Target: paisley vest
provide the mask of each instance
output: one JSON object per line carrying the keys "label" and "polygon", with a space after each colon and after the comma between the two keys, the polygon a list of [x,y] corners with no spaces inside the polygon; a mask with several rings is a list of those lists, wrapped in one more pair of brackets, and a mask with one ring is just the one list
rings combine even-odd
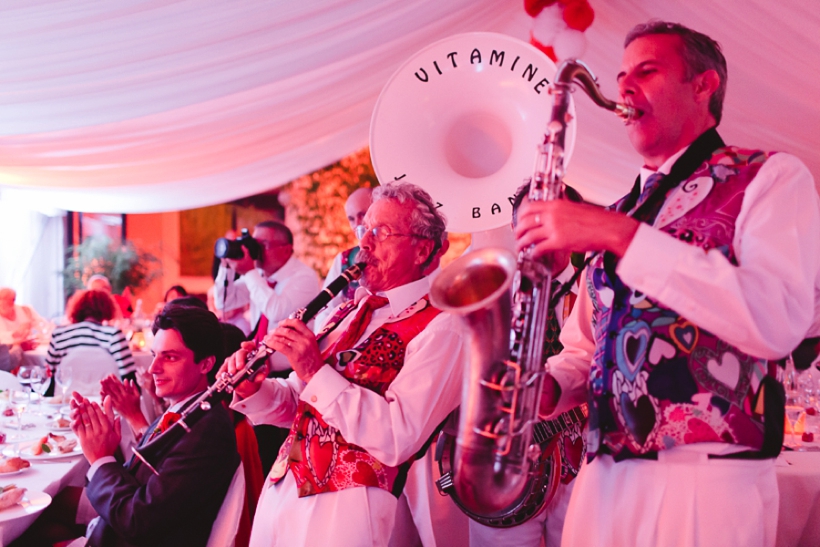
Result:
{"label": "paisley vest", "polygon": [[[289,467],[297,483],[299,497],[363,486],[378,487],[400,496],[412,459],[395,468],[384,465],[359,446],[347,442],[338,430],[326,423],[319,412],[309,404],[300,401],[297,408],[295,420],[271,470],[270,477],[273,481],[281,480]],[[334,355],[323,355],[326,362],[352,383],[383,395],[403,367],[407,345],[441,312],[430,304],[427,297],[423,298],[377,329],[354,348]],[[351,301],[344,304],[327,323],[331,329],[356,307]]]}
{"label": "paisley vest", "polygon": [[[746,354],[656,301],[625,285],[599,256],[587,268],[586,286],[594,306],[593,323],[596,347],[590,374],[590,428],[587,447],[590,461],[598,453],[608,453],[618,460],[682,445],[703,442],[719,442],[743,445],[759,451],[763,443],[764,432],[762,416],[756,412],[760,382],[767,373],[767,361]],[[745,191],[769,155],[763,152],[727,147],[718,150],[670,195],[655,223],[658,229],[705,251],[715,249],[737,266],[732,242]]]}

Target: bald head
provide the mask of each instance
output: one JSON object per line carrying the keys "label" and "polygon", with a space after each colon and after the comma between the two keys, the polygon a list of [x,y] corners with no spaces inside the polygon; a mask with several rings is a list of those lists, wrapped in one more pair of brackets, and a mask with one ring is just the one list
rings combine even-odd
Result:
{"label": "bald head", "polygon": [[110,282],[106,276],[99,274],[95,274],[88,278],[86,285],[87,290],[99,290],[104,291],[110,293],[112,292],[112,287]]}
{"label": "bald head", "polygon": [[370,206],[371,200],[372,189],[368,187],[364,187],[356,190],[350,194],[345,204],[345,212],[351,227],[354,232],[357,226],[362,224],[365,214]]}

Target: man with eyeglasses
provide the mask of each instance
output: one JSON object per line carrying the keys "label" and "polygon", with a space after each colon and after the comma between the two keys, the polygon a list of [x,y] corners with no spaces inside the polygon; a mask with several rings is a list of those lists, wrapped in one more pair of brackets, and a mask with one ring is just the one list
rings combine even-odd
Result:
{"label": "man with eyeglasses", "polygon": [[[332,545],[339,547],[365,545],[386,546],[393,527],[397,503],[411,463],[424,449],[440,423],[459,404],[462,373],[467,354],[467,342],[459,320],[432,307],[428,299],[429,279],[423,274],[438,253],[446,224],[427,192],[409,183],[394,183],[374,189],[372,203],[359,230],[361,248],[357,260],[367,265],[354,299],[338,307],[317,337],[300,320],[283,320],[264,342],[287,357],[294,371],[287,380],[257,378],[237,386],[232,406],[254,421],[292,427],[272,469],[259,502],[250,542],[251,546]],[[246,360],[245,348],[228,359],[225,366],[231,373]]]}
{"label": "man with eyeglasses", "polygon": [[[252,236],[260,246],[260,254],[255,261],[246,247],[242,246],[244,256],[240,259],[224,259],[228,268],[221,268],[215,282],[217,287],[222,287],[226,279],[233,279],[233,275],[229,275],[228,269],[235,271],[241,277],[232,285],[232,291],[247,293],[250,302],[251,324],[255,326],[252,336],[260,340],[282,320],[295,311],[305,306],[319,291],[319,280],[316,272],[293,255],[293,235],[289,228],[282,223],[271,220],[257,224]],[[222,309],[225,291],[217,290],[215,294],[215,304],[218,309]]]}

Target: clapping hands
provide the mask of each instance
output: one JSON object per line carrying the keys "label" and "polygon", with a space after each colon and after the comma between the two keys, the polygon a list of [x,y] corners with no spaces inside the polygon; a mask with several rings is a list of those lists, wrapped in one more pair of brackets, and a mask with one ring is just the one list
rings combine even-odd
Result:
{"label": "clapping hands", "polygon": [[77,436],[81,445],[83,452],[90,464],[105,456],[113,456],[120,443],[121,435],[121,426],[120,419],[114,417],[112,401],[110,395],[103,400],[103,407],[96,403],[92,402],[75,392],[70,403],[71,411],[71,428]]}
{"label": "clapping hands", "polygon": [[114,410],[127,420],[132,429],[136,432],[144,432],[147,428],[149,424],[142,412],[141,405],[140,394],[136,384],[133,380],[125,380],[123,383],[115,374],[110,374],[101,381],[101,396],[110,398]]}

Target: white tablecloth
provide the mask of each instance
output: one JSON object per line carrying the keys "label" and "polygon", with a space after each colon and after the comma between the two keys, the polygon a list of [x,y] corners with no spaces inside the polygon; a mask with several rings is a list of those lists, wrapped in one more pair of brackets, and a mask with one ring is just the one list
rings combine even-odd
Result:
{"label": "white tablecloth", "polygon": [[[83,486],[88,468],[88,464],[82,454],[78,454],[66,459],[44,460],[31,460],[31,467],[21,473],[4,477],[0,474],[0,485],[14,484],[32,491],[42,491],[53,497],[67,486]],[[21,535],[36,519],[40,512],[0,523],[0,547],[4,546]],[[47,420],[43,417],[24,414],[23,422],[34,423],[38,426],[31,431],[33,436],[44,436],[49,432],[46,426]],[[16,424],[16,418],[4,418],[0,419],[0,426],[7,435],[14,433],[13,424]],[[14,448],[13,443],[0,446],[6,454],[12,453]],[[31,443],[19,443],[22,450],[21,457],[26,458],[24,447]],[[5,408],[6,401],[0,401],[0,409]],[[43,405],[45,411],[51,410],[48,405]],[[72,433],[59,432],[63,435]]]}
{"label": "white tablecloth", "polygon": [[817,547],[820,543],[820,451],[802,452],[785,451],[778,459],[777,475],[780,499],[777,539],[777,547]]}

